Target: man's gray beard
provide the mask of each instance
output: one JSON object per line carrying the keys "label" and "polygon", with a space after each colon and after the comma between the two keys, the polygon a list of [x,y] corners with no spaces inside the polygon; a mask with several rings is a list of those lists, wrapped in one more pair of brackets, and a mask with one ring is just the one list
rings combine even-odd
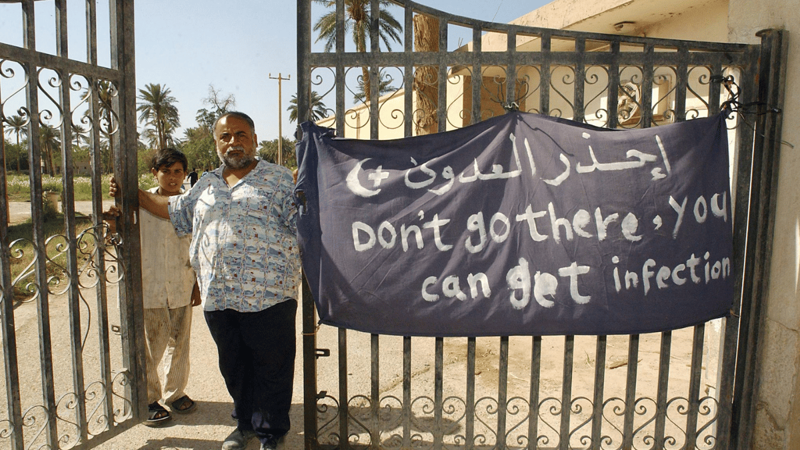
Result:
{"label": "man's gray beard", "polygon": [[229,148],[229,150],[241,151],[243,152],[241,157],[231,157],[229,153],[222,154],[219,150],[217,150],[218,156],[224,165],[228,168],[234,170],[238,170],[243,169],[247,167],[252,164],[255,160],[255,156],[250,156],[244,153],[244,148],[238,146]]}

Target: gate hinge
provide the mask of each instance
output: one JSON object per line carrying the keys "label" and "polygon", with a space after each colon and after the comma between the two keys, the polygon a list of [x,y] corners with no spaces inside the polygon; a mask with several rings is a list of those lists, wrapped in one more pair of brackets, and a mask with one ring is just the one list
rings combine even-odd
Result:
{"label": "gate hinge", "polygon": [[319,348],[315,349],[315,356],[318,360],[321,357],[329,357],[330,355],[330,350],[328,349],[322,348]]}

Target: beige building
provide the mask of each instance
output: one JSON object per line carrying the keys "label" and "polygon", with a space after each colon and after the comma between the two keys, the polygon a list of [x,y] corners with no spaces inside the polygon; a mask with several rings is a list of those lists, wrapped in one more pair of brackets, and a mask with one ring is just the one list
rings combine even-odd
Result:
{"label": "beige building", "polygon": [[[777,202],[774,212],[774,241],[769,265],[768,290],[759,331],[754,399],[756,422],[742,425],[752,430],[754,449],[800,449],[800,187],[795,178],[800,169],[800,128],[791,126],[791,120],[783,120]],[[765,29],[782,29],[788,32],[788,45],[784,65],[786,69],[783,102],[782,119],[792,118],[800,114],[800,54],[795,36],[800,36],[800,2],[795,0],[597,0],[556,0],[512,22],[521,25],[578,31],[641,36],[657,38],[753,44],[761,42],[756,32]],[[466,126],[463,111],[470,110],[462,94],[470,87],[469,72],[455,69],[450,71],[447,86],[448,108],[446,130]],[[381,96],[379,139],[403,137],[403,126],[394,126],[394,112],[403,110],[403,91],[398,91]],[[345,120],[345,137],[369,139],[368,108],[362,105],[350,109]],[[663,107],[656,105],[653,117],[658,121],[659,109],[669,109],[669,74],[663,74],[665,83],[655,88],[651,98],[665,102]],[[503,51],[507,45],[504,35],[488,33],[483,36],[482,51]],[[537,112],[536,96],[521,99],[520,110]],[[536,49],[537,41],[518,36],[517,50]],[[521,70],[520,77],[527,78],[531,85],[538,85],[537,74]],[[601,95],[585,110],[603,109],[605,98]],[[691,86],[697,94],[696,103],[707,93],[706,86]],[[497,74],[489,66],[483,73],[485,83]],[[550,106],[551,113],[559,110],[558,98],[554,98]],[[319,122],[324,126],[334,127],[333,117]],[[693,109],[692,99],[687,99],[687,110]],[[586,98],[594,98],[593,93],[587,91]],[[471,42],[463,49],[469,52]],[[698,108],[700,116],[707,113]],[[626,84],[623,73],[621,84]],[[491,113],[502,114],[502,109]]]}

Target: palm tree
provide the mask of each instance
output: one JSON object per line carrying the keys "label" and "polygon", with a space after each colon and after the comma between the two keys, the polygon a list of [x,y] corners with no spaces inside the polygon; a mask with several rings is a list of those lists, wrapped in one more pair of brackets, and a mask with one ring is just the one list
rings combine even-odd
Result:
{"label": "palm tree", "polygon": [[173,148],[182,141],[173,137],[173,134],[175,130],[173,125],[169,123],[166,124],[166,140],[163,145],[162,145],[155,126],[150,122],[146,123],[151,126],[147,128],[141,133],[140,138],[144,140],[149,148],[154,149],[162,149],[168,146]]}
{"label": "palm tree", "polygon": [[[309,109],[310,115],[309,119],[314,122],[327,117],[327,108],[322,101],[322,99],[316,91],[311,91],[309,99]],[[290,101],[290,105],[287,109],[290,113],[290,122],[294,122],[298,120],[298,115],[297,94],[293,94]]]}
{"label": "palm tree", "polygon": [[72,124],[72,129],[74,141],[75,146],[79,149],[81,149],[81,143],[85,144],[89,144],[90,140],[87,128],[81,125]]}
{"label": "palm tree", "polygon": [[[417,95],[418,108],[421,113],[414,119],[417,135],[424,135],[434,133],[438,130],[438,120],[436,112],[438,107],[438,69],[433,66],[419,66],[414,73],[414,90]],[[415,52],[439,52],[439,26],[438,19],[432,16],[417,14],[413,17]]]}
{"label": "palm tree", "polygon": [[[19,115],[15,115],[7,118],[5,121],[9,128],[5,130],[6,134],[11,135],[13,132],[16,136],[16,144],[19,149],[21,135],[27,135],[27,127],[28,121],[23,117]],[[17,171],[20,172],[21,168],[20,158],[21,152],[17,156]]]}
{"label": "palm tree", "polygon": [[[367,53],[367,39],[371,30],[371,23],[370,19],[371,11],[370,4],[372,0],[344,0],[345,12],[345,34],[350,30],[357,52]],[[400,42],[401,25],[386,8],[392,4],[387,0],[379,0],[378,34],[388,51],[391,51],[391,42]],[[325,51],[330,51],[336,46],[336,15],[335,8],[336,0],[313,0],[333,10],[319,18],[313,30],[320,32],[315,42],[325,41]],[[364,85],[363,92],[370,93],[369,71],[367,67],[362,67],[362,79],[359,83]]]}
{"label": "palm tree", "polygon": [[179,115],[176,105],[177,101],[174,97],[170,95],[171,91],[165,86],[163,87],[159,84],[146,84],[145,89],[138,90],[140,94],[138,98],[141,102],[137,108],[140,114],[138,120],[152,127],[157,137],[158,149],[165,148],[168,142],[171,138],[171,133],[176,129],[180,127]]}
{"label": "palm tree", "polygon": [[[391,85],[392,80],[387,77],[384,77],[384,73],[380,73],[380,81],[378,89],[378,95],[379,97],[384,94],[392,91],[393,87]],[[354,95],[354,100],[362,102],[366,102],[368,96],[368,92],[365,88],[364,84],[360,79],[358,82],[358,87]]]}
{"label": "palm tree", "polygon": [[[95,100],[97,104],[99,129],[101,140],[100,146],[103,147],[103,140],[107,144],[109,155],[109,166],[113,165],[114,155],[114,144],[111,137],[116,127],[115,115],[113,113],[112,104],[112,100],[116,95],[116,87],[107,80],[97,80],[96,87],[97,96]],[[82,98],[90,97],[92,93],[88,88],[82,92]],[[91,113],[91,107],[85,111],[84,115],[88,117]]]}
{"label": "palm tree", "polygon": [[58,129],[48,124],[42,124],[39,128],[39,138],[45,165],[45,171],[51,176],[55,176],[55,168],[53,162],[53,153],[57,152],[61,144],[60,137],[60,133]]}

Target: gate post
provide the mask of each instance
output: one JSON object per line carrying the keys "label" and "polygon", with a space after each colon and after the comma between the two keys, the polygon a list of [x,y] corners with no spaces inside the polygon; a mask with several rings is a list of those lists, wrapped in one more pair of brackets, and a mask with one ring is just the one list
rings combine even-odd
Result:
{"label": "gate post", "polygon": [[129,380],[133,386],[131,398],[133,418],[135,423],[147,418],[147,392],[145,366],[144,330],[143,317],[140,237],[138,215],[137,136],[134,29],[134,1],[115,0],[110,2],[111,17],[116,19],[111,21],[111,69],[119,70],[121,78],[117,97],[113,98],[113,109],[119,112],[119,128],[116,135],[111,137],[119,150],[115,155],[114,172],[123,189],[123,196],[118,200],[122,212],[120,219],[123,241],[127,245],[119,246],[120,260],[126,261],[124,277],[128,280],[119,290],[122,337],[123,366],[129,371]]}
{"label": "gate post", "polygon": [[[317,435],[317,382],[315,309],[314,302],[307,280],[303,274],[301,299],[302,309],[302,327],[304,410],[304,449],[309,450],[314,450],[318,448]],[[310,70],[308,59],[311,50],[311,9],[310,0],[297,0],[297,125],[309,120]],[[297,136],[298,142],[301,136]]]}
{"label": "gate post", "polygon": [[785,69],[785,32],[778,30],[763,30],[757,34],[761,39],[758,63],[756,70],[758,113],[755,124],[752,167],[751,192],[749,204],[748,230],[752,230],[753,238],[748,238],[745,252],[741,317],[730,435],[736,449],[750,449],[756,412],[755,406],[760,382],[757,366],[761,353],[760,342],[763,337],[765,303],[769,279],[769,266],[773,235],[782,117],[779,110],[782,106]]}

